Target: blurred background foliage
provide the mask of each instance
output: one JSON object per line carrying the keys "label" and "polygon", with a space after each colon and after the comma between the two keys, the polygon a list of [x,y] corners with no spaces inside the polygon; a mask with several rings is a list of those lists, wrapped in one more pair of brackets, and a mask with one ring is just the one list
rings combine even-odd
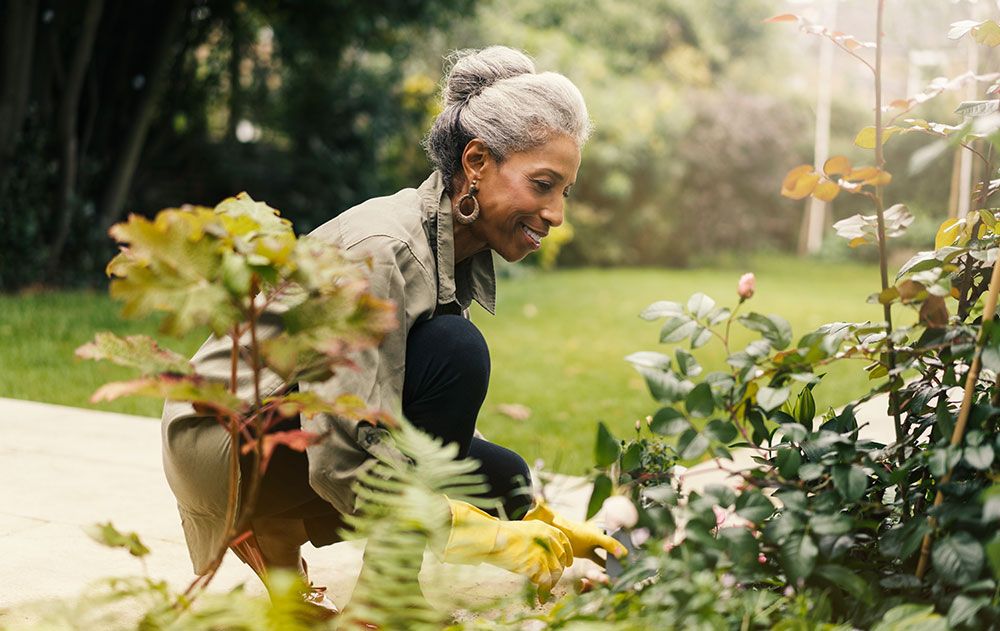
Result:
{"label": "blurred background foliage", "polygon": [[[595,126],[567,214],[572,227],[537,262],[565,266],[669,265],[691,266],[761,251],[799,250],[803,206],[776,195],[783,175],[795,164],[812,161],[819,39],[761,20],[789,9],[822,20],[825,0],[654,0],[638,3],[610,0],[495,1],[381,0],[361,3],[344,0],[88,0],[69,4],[55,0],[0,0],[0,19],[5,37],[0,44],[0,290],[14,290],[32,285],[100,285],[111,248],[106,228],[130,212],[146,214],[185,202],[212,205],[242,189],[280,209],[304,233],[361,200],[419,184],[430,168],[419,142],[436,112],[443,56],[457,48],[503,43],[526,50],[542,69],[556,69],[577,82],[587,99]],[[964,48],[944,38],[945,24],[972,16],[975,3],[934,0],[895,0],[888,8],[887,97],[900,98],[920,89],[935,75],[955,75],[967,69]],[[873,97],[863,68],[841,54],[834,63],[831,151],[870,160],[851,140],[869,119]],[[893,188],[930,227],[947,215],[949,181],[896,171]],[[870,1],[839,1],[838,27],[866,40],[872,37]],[[905,164],[928,140],[911,135],[889,143],[889,163]],[[957,95],[932,102],[917,113],[925,118],[953,122]],[[860,201],[840,196],[826,223],[860,210]],[[952,153],[943,150],[925,168],[947,174]],[[843,257],[846,251],[837,244],[822,248],[822,256]]]}

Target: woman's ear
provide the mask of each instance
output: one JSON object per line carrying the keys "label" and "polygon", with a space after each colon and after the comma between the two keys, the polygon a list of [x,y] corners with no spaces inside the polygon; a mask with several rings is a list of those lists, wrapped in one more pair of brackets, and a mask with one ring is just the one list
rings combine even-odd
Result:
{"label": "woman's ear", "polygon": [[466,146],[462,155],[462,166],[466,181],[480,178],[482,172],[492,160],[492,155],[483,141],[477,138],[473,138]]}

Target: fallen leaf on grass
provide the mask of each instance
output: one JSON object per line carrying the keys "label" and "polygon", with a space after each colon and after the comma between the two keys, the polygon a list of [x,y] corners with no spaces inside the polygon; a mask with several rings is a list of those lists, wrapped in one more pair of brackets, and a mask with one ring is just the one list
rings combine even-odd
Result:
{"label": "fallen leaf on grass", "polygon": [[500,413],[513,419],[521,421],[526,420],[531,417],[531,409],[522,404],[514,403],[506,403],[497,405],[497,409]]}

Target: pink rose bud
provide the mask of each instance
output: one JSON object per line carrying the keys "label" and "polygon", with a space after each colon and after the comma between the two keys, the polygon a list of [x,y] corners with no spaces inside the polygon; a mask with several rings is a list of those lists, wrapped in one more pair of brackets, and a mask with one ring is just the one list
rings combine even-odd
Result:
{"label": "pink rose bud", "polygon": [[741,276],[738,283],[738,294],[743,301],[750,298],[754,295],[756,284],[755,274],[751,273],[746,273]]}
{"label": "pink rose bud", "polygon": [[637,432],[641,430],[641,421],[637,420],[636,420],[635,424],[635,428]]}
{"label": "pink rose bud", "polygon": [[615,495],[606,499],[603,504],[605,527],[608,532],[613,532],[622,528],[631,528],[635,526],[638,520],[638,512],[635,506],[629,498],[619,495]]}
{"label": "pink rose bud", "polygon": [[639,547],[643,546],[649,539],[651,534],[648,528],[638,528],[631,532],[631,539],[634,546]]}
{"label": "pink rose bud", "polygon": [[716,528],[720,527],[725,523],[728,518],[728,511],[717,505],[712,507],[713,512],[715,517],[716,524]]}
{"label": "pink rose bud", "polygon": [[757,559],[760,564],[766,564],[767,562],[767,557],[763,553],[759,553]]}

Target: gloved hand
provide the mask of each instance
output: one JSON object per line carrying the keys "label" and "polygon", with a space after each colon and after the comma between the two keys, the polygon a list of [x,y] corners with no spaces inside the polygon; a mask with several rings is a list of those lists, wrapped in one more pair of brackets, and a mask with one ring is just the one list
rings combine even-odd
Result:
{"label": "gloved hand", "polygon": [[448,499],[452,514],[452,526],[449,538],[444,550],[443,560],[452,563],[474,564],[484,562],[527,576],[543,592],[548,592],[557,583],[565,568],[573,563],[572,548],[568,539],[559,529],[539,521],[501,521],[467,503]]}
{"label": "gloved hand", "polygon": [[540,498],[536,498],[535,506],[525,515],[524,520],[536,520],[550,525],[556,528],[566,535],[572,547],[573,556],[579,558],[586,558],[599,563],[603,561],[596,553],[597,548],[602,548],[615,557],[620,558],[628,554],[628,550],[619,542],[588,523],[574,521],[563,517],[553,512],[546,502]]}

